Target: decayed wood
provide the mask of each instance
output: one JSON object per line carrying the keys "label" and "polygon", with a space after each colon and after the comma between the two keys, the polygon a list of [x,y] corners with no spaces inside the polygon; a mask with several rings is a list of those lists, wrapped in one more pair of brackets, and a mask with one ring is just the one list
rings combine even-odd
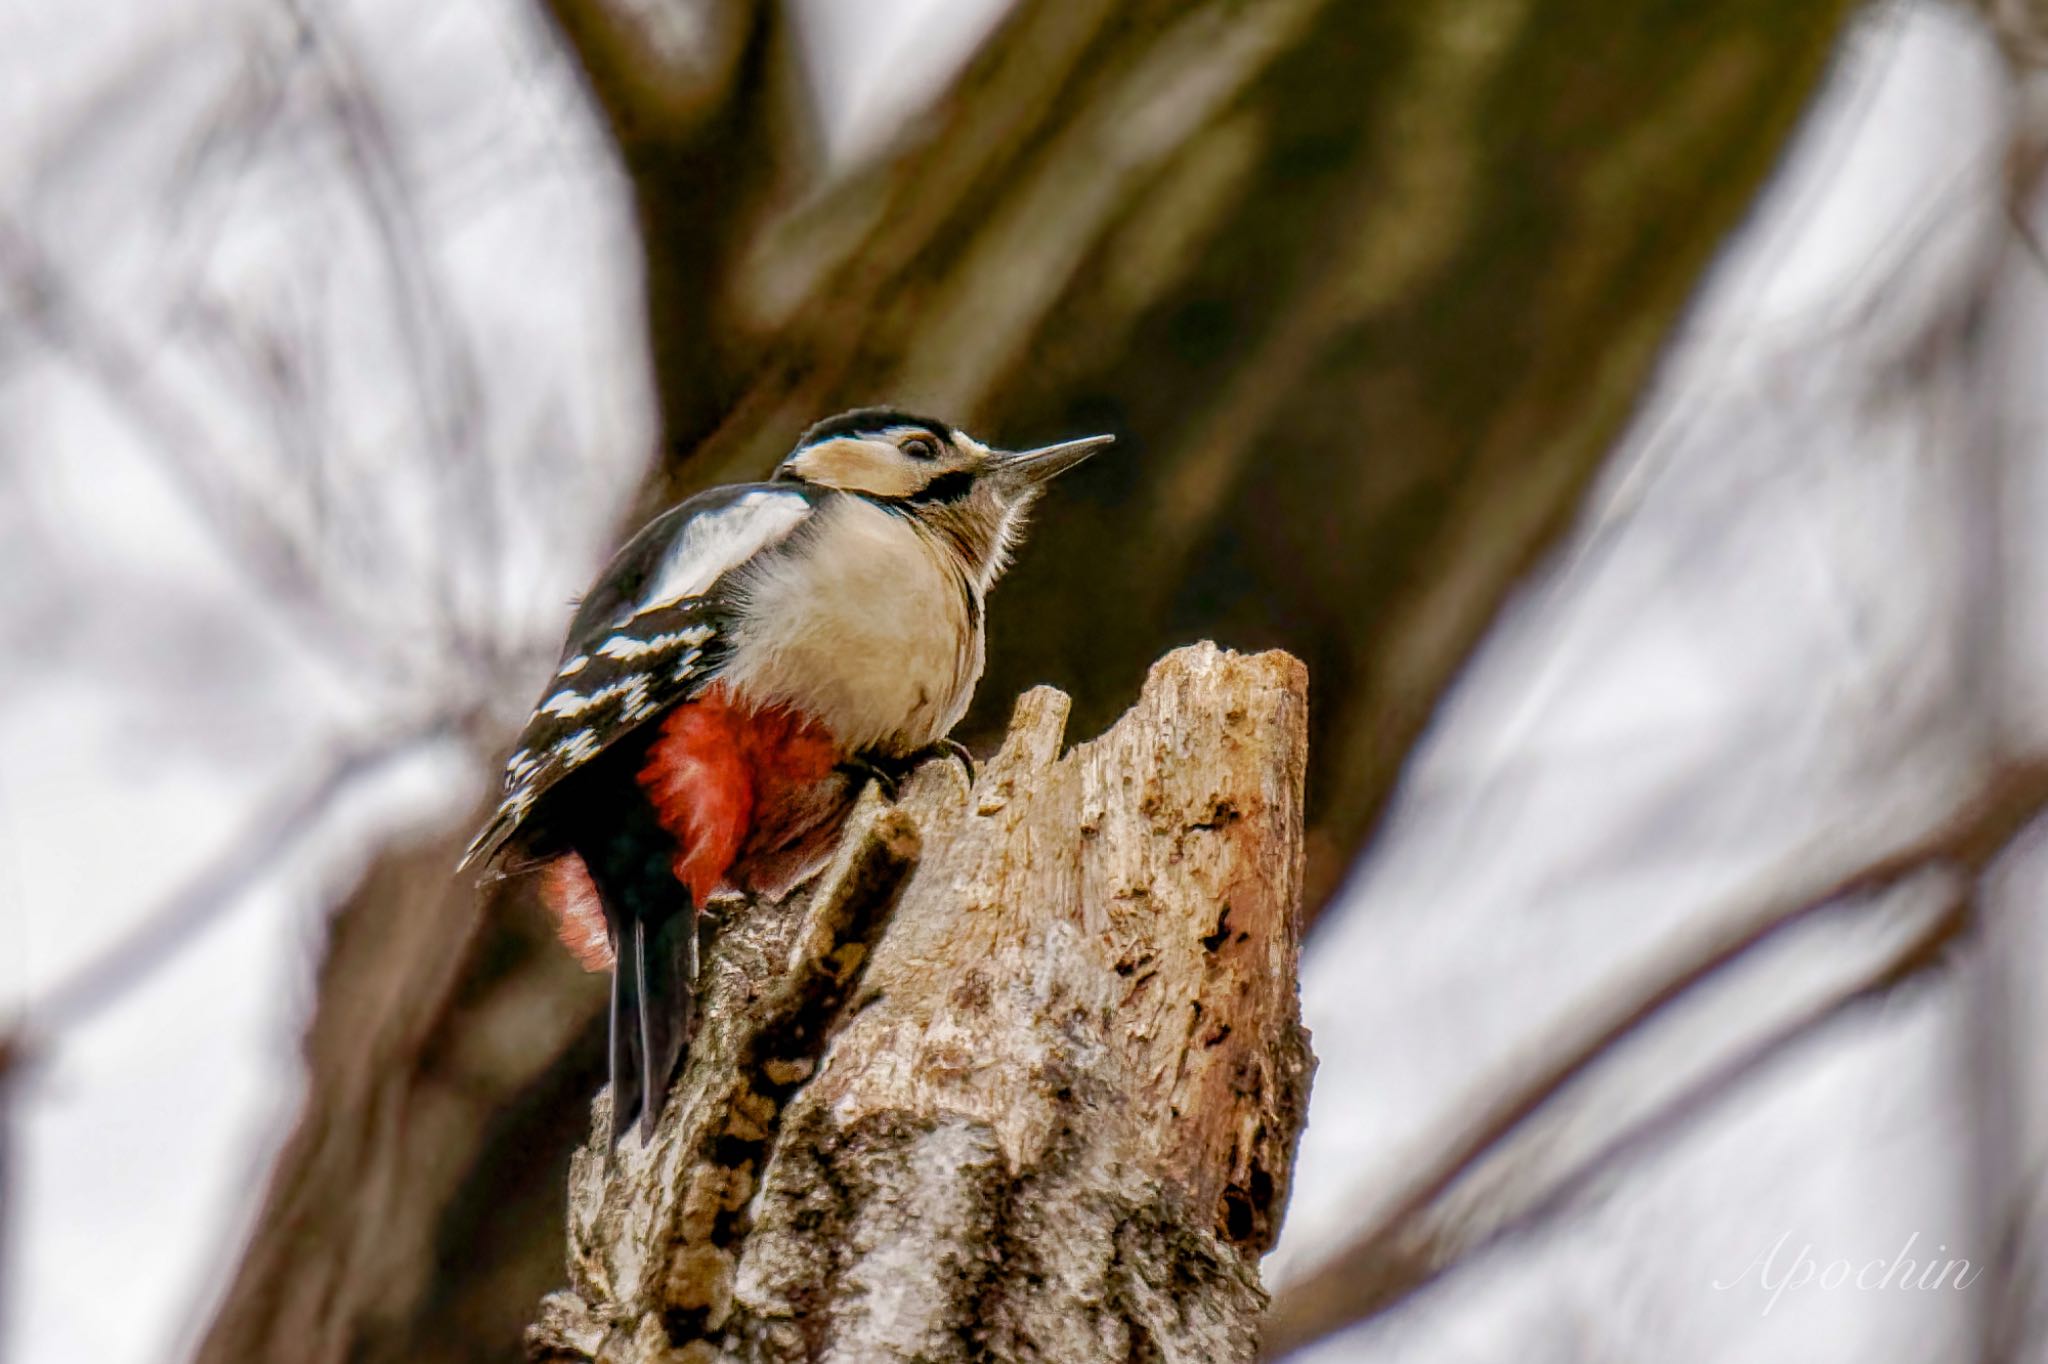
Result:
{"label": "decayed wood", "polygon": [[730,912],[708,951],[706,1021],[653,1143],[605,1152],[606,1098],[570,1174],[569,1288],[546,1299],[529,1343],[537,1359],[606,1361],[876,1359],[1251,1360],[1264,1301],[1256,1261],[1278,1231],[1312,1063],[1296,1000],[1306,734],[1305,669],[1285,653],[1241,656],[1204,645],[1176,651],[1153,669],[1138,703],[1108,734],[1061,756],[1068,698],[1044,687],[1022,697],[1007,741],[970,790],[958,765],[925,764],[891,806],[871,788],[853,814],[837,860],[806,894]]}

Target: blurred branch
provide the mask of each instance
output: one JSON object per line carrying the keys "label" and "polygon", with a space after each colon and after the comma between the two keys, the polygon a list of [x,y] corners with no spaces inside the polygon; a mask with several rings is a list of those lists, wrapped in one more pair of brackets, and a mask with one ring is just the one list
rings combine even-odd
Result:
{"label": "blurred branch", "polygon": [[754,0],[547,0],[549,11],[581,63],[597,101],[609,116],[627,153],[657,143],[693,140],[707,125],[722,119],[734,95],[748,48],[769,7]]}
{"label": "blurred branch", "polygon": [[[14,1177],[10,1159],[19,1068],[29,1064],[68,1029],[75,1029],[121,999],[167,963],[298,847],[349,789],[378,766],[415,745],[449,733],[447,725],[434,725],[332,753],[316,777],[292,795],[264,804],[265,813],[220,856],[107,949],[71,973],[25,1009],[15,1027],[0,1030],[0,1207]],[[0,1236],[0,1270],[6,1269],[5,1238]]]}
{"label": "blurred branch", "polygon": [[[501,587],[503,502],[479,370],[382,90],[353,44],[348,17],[328,6],[291,3],[283,23],[259,16],[237,29],[244,49],[195,119],[162,202],[168,239],[149,292],[102,304],[90,260],[73,258],[55,236],[31,234],[32,206],[18,222],[0,221],[0,292],[11,295],[22,330],[97,386],[107,408],[125,421],[229,564],[251,582],[250,605],[280,619],[318,658],[347,667],[349,679],[466,688],[505,672],[500,628],[490,617]],[[398,399],[412,426],[403,438],[339,444],[336,414],[324,407],[328,333],[319,325],[297,325],[296,295],[278,290],[253,297],[208,286],[237,187],[290,156],[306,161],[305,174],[334,186],[349,229],[361,225],[376,287],[369,305],[400,356]],[[145,118],[131,91],[112,81],[68,121],[60,145],[90,165],[90,146]],[[238,403],[263,417],[269,439],[224,438]],[[400,509],[419,488],[435,516],[432,534],[412,535]],[[192,202],[223,205],[198,224],[183,223]],[[184,53],[151,51],[151,76]],[[393,628],[394,603],[407,607],[406,628]],[[213,361],[212,370],[188,368],[190,358]]]}
{"label": "blurred branch", "polygon": [[[707,266],[703,230],[645,237],[651,267],[705,274],[683,338],[651,337],[659,383],[693,398],[665,403],[670,463],[655,496],[759,472],[819,413],[885,397],[937,410],[997,439],[1022,440],[1087,426],[1121,430],[1126,440],[1042,525],[1004,591],[1011,625],[993,630],[986,696],[1049,680],[1075,695],[1077,723],[1097,729],[1120,711],[1151,658],[1191,632],[1297,652],[1318,680],[1312,843],[1337,853],[1310,868],[1312,915],[1367,839],[1412,742],[1510,588],[1564,530],[1704,263],[1774,160],[1846,7],[1693,6],[1668,30],[1639,8],[1581,13],[1502,5],[1389,8],[1291,0],[1183,5],[1024,0],[890,158],[821,187],[751,179],[739,251]],[[1603,51],[1602,82],[1578,80],[1577,55]],[[986,737],[1001,718],[985,704],[968,721]],[[687,343],[713,352],[687,364],[666,348]]]}
{"label": "blurred branch", "polygon": [[1968,888],[1950,888],[1934,912],[1923,914],[1921,924],[1883,959],[1855,979],[1826,992],[1795,1017],[1732,1056],[1653,1113],[1618,1133],[1542,1191],[1542,1196],[1457,1257],[1459,1264],[1504,1238],[1551,1223],[1601,1185],[1608,1184],[1624,1163],[1639,1159],[1682,1135],[1713,1107],[1793,1051],[1871,1007],[1893,1002],[1899,990],[1953,964],[1953,949],[1967,940],[1976,924]]}
{"label": "blurred branch", "polygon": [[[1469,1208],[1460,1187],[1483,1162],[1521,1136],[1533,1117],[1567,1088],[1676,1004],[1791,928],[1817,915],[1882,894],[1923,873],[1948,869],[1970,883],[2048,804],[2048,761],[2002,766],[1948,820],[1921,837],[1834,879],[1822,880],[1811,869],[1819,858],[1797,859],[1779,881],[1786,889],[1768,891],[1706,918],[1707,927],[1610,991],[1611,1002],[1589,1021],[1572,1021],[1532,1047],[1533,1065],[1463,1129],[1423,1145],[1438,1154],[1407,1181],[1407,1191],[1324,1265],[1276,1295],[1266,1339],[1270,1353],[1280,1355],[1385,1311],[1443,1272],[1520,1215],[1518,1206],[1497,1200],[1477,1209]],[[1874,976],[1871,988],[1881,987],[1960,930],[1955,924],[1910,943],[1894,965]],[[1550,1195],[1538,1192],[1519,1206],[1545,1206]],[[1831,1016],[1831,1005],[1809,1019]]]}
{"label": "blurred branch", "polygon": [[337,751],[319,765],[318,774],[292,794],[260,803],[264,813],[217,858],[102,953],[84,963],[24,1010],[23,1035],[13,1053],[34,1052],[45,1038],[80,1025],[130,991],[235,904],[241,894],[271,872],[316,827],[340,797],[362,777],[397,754],[450,733],[449,726],[437,725]]}
{"label": "blurred branch", "polygon": [[1967,893],[1951,893],[1939,911],[1926,916],[1921,926],[1872,969],[1831,991],[1800,1012],[1562,1170],[1546,1170],[1540,1160],[1494,1172],[1483,1195],[1451,1190],[1400,1232],[1400,1245],[1385,1244],[1373,1265],[1345,1264],[1352,1276],[1322,1285],[1331,1296],[1345,1292],[1346,1320],[1327,1325],[1315,1315],[1319,1300],[1283,1291],[1276,1300],[1266,1328],[1265,1354],[1275,1359],[1350,1326],[1372,1320],[1508,1241],[1542,1232],[1610,1186],[1633,1165],[1677,1139],[1720,1102],[1817,1037],[1894,1000],[1900,989],[1946,967],[1949,949],[1967,935],[1973,922]]}
{"label": "blurred branch", "polygon": [[[507,1353],[530,1304],[548,1280],[523,1281],[517,1270],[530,1261],[560,1273],[559,1200],[569,1149],[582,1128],[602,1049],[577,1045],[603,1005],[603,987],[561,951],[538,908],[509,904],[449,875],[459,845],[432,840],[384,853],[333,917],[305,1051],[310,1080],[304,1112],[270,1175],[260,1214],[196,1357],[199,1364],[421,1360],[424,1342],[440,1336],[453,1357],[479,1358],[476,1339],[494,1340]],[[503,1335],[452,1331],[450,1299],[434,1282],[437,1271],[454,1266],[496,1288],[485,1319],[512,1323]],[[490,1179],[471,1178],[485,1151],[492,1153]],[[524,1222],[497,1219],[506,1207],[527,1213]],[[570,1083],[550,1082],[557,1066],[567,1069]],[[513,1256],[510,1279],[492,1274]],[[546,1188],[545,1205],[528,1195]]]}
{"label": "blurred branch", "polygon": [[777,118],[776,96],[787,93],[794,82],[770,76],[789,65],[779,39],[779,7],[760,0],[539,0],[573,54],[611,131],[632,188],[641,244],[649,355],[668,459],[680,461],[703,434],[717,425],[739,382],[727,336],[721,336],[713,308],[756,201],[784,164],[789,121]]}
{"label": "blurred branch", "polygon": [[[1962,1175],[1971,1203],[1983,1274],[1973,1297],[1978,1364],[2006,1364],[2038,1356],[2042,1345],[2040,1257],[2044,1223],[2036,1203],[2043,1157],[2031,1118],[2042,1098],[2030,1042],[2037,1020],[2030,1003],[2038,987],[2031,913],[1993,878],[1975,888],[1981,922],[1966,998],[1960,1068],[1969,1125]],[[1963,661],[1955,705],[1965,723],[1980,730],[1987,747],[2016,747],[2035,728],[2015,704],[2013,685],[2027,656],[2025,609],[2013,591],[2024,558],[2013,538],[2022,523],[2013,517],[2040,452],[2031,428],[2013,429],[2013,395],[1999,392],[1995,380],[1967,389],[1976,399],[1959,413],[1955,449],[1963,466],[1959,492],[1966,591],[1958,654]],[[2048,7],[2037,0],[1991,0],[1982,6],[2006,62],[2009,123],[2001,189],[2006,232],[1996,238],[1933,332],[1932,345],[1945,347],[1947,361],[1968,374],[1999,375],[2000,337],[2011,347],[2012,317],[2024,317],[2028,290],[2014,288],[2014,276],[2048,271],[2048,259],[2032,219],[2048,164]]]}

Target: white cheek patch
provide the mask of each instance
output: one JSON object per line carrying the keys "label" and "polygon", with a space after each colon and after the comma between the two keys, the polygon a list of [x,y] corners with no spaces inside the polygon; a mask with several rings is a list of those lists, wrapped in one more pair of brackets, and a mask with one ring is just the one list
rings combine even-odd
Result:
{"label": "white cheek patch", "polygon": [[682,529],[642,596],[625,614],[622,620],[704,594],[722,575],[788,535],[809,514],[809,500],[794,492],[758,491],[743,496],[728,507],[692,518]]}
{"label": "white cheek patch", "polygon": [[824,441],[803,451],[789,462],[792,471],[809,483],[888,498],[907,497],[918,491],[928,479],[930,470],[919,467],[887,441],[844,437]]}

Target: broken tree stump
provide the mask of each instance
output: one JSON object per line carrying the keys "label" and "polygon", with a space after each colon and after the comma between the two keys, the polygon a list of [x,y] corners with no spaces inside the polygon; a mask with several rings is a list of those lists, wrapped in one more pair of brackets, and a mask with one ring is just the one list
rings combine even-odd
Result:
{"label": "broken tree stump", "polygon": [[970,790],[957,763],[925,763],[890,806],[871,787],[853,812],[835,861],[805,892],[731,911],[706,953],[704,1025],[651,1145],[629,1137],[606,1158],[607,1097],[569,1176],[569,1287],[545,1298],[528,1344],[539,1360],[774,1362],[812,1360],[1252,1361],[1264,1299],[1257,1259],[1277,1234],[1313,1065],[1296,995],[1306,721],[1306,671],[1285,653],[1240,656],[1206,644],[1176,651],[1154,667],[1137,704],[1105,735],[1061,755],[1068,698],[1045,687],[1021,697],[1007,741]]}

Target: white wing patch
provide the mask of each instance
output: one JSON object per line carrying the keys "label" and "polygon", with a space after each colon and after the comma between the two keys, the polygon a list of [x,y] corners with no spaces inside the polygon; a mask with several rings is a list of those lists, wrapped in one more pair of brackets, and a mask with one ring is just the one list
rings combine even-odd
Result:
{"label": "white wing patch", "polygon": [[646,613],[705,593],[717,579],[762,549],[787,535],[810,511],[810,503],[800,493],[764,490],[747,494],[724,508],[692,518],[683,528],[639,600],[626,613],[627,617]]}
{"label": "white wing patch", "polygon": [[700,645],[714,634],[709,626],[697,625],[680,630],[647,638],[640,638],[623,633],[613,635],[597,648],[597,653],[606,657],[626,661],[633,661],[679,647]]}
{"label": "white wing patch", "polygon": [[629,711],[645,702],[649,679],[643,674],[634,674],[619,679],[587,694],[565,689],[548,698],[540,708],[543,714],[573,719],[596,707],[604,705],[618,697],[625,697],[624,708]]}
{"label": "white wing patch", "polygon": [[551,755],[561,761],[572,764],[581,762],[596,752],[598,747],[596,731],[584,727],[565,737],[554,746]]}

